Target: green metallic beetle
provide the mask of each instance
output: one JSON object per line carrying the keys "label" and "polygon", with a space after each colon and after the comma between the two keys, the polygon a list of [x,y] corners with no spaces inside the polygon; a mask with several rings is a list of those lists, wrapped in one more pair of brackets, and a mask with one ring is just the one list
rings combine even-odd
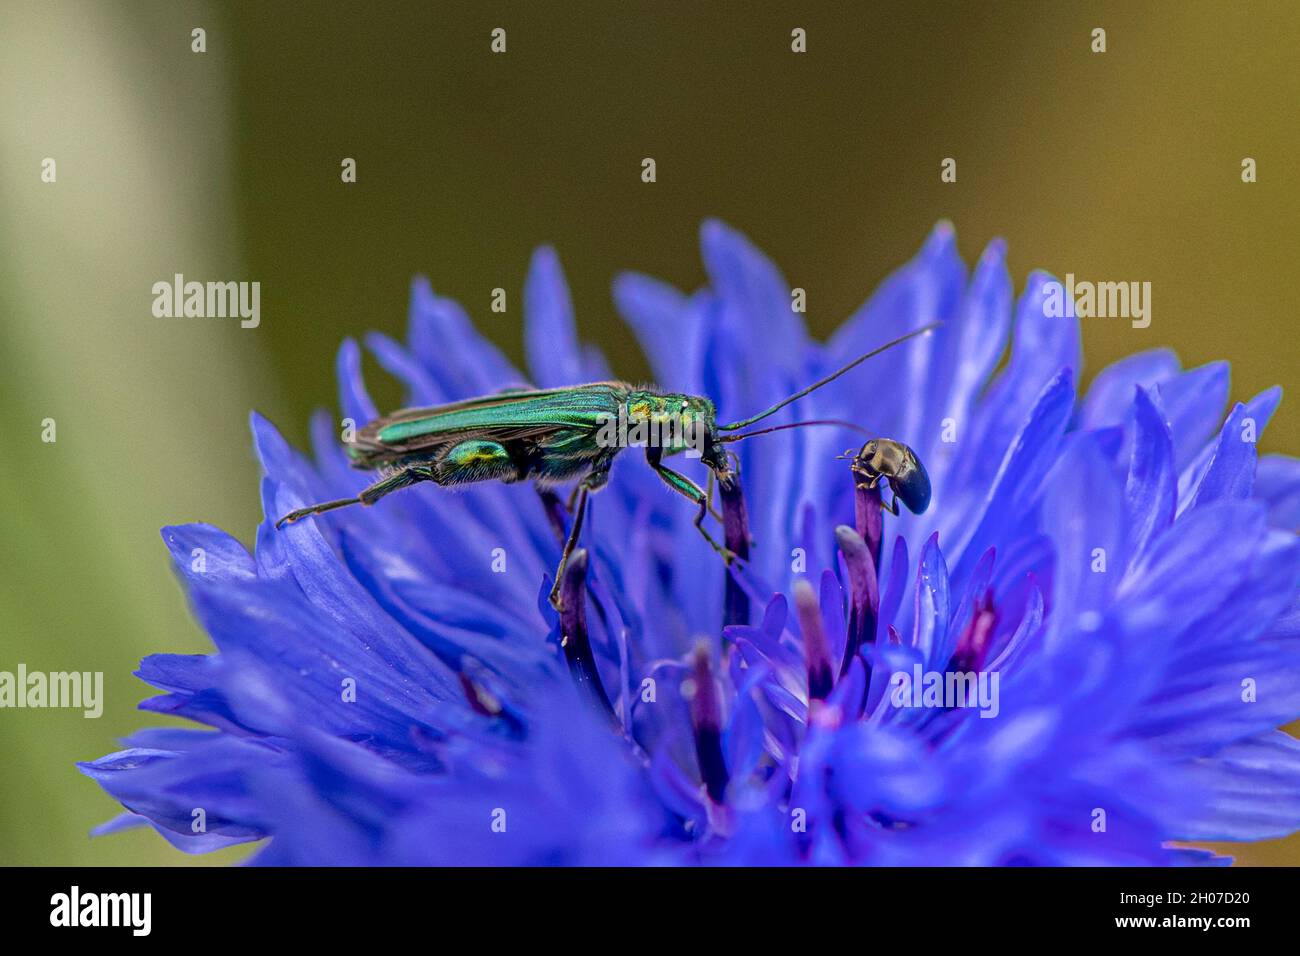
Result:
{"label": "green metallic beetle", "polygon": [[428,480],[444,487],[483,481],[516,482],[530,480],[544,487],[577,480],[570,506],[574,519],[563,548],[549,600],[559,610],[562,575],[580,534],[589,493],[605,485],[615,456],[627,444],[598,440],[616,420],[636,425],[677,423],[666,440],[645,444],[646,461],[667,486],[699,507],[694,525],[728,564],[736,556],[713,538],[703,524],[712,509],[710,495],[689,478],[664,465],[662,458],[694,449],[714,478],[729,476],[729,455],[723,445],[769,431],[811,424],[849,424],[841,422],[798,422],[742,434],[729,434],[761,420],[847,372],[865,360],[935,327],[936,322],[887,343],[756,415],[719,426],[713,403],[706,397],[659,392],[616,381],[542,390],[519,389],[434,407],[403,410],[366,424],[347,449],[354,468],[382,471],[383,476],[354,497],[321,503],[295,510],[276,521],[277,528],[311,515],[354,504],[370,505],[394,491]]}

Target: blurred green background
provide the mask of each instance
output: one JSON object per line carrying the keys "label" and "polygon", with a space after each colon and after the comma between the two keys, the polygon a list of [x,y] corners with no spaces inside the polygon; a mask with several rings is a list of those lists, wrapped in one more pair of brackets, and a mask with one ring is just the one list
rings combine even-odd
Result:
{"label": "blurred green background", "polygon": [[[372,329],[403,334],[410,279],[419,272],[466,305],[493,341],[520,358],[520,290],[530,250],[554,242],[569,275],[582,335],[603,345],[623,377],[645,376],[646,364],[614,315],[608,284],[619,269],[638,268],[690,289],[702,283],[696,232],[704,216],[719,216],[750,234],[808,294],[810,326],[824,336],[916,248],[936,220],[952,219],[968,262],[992,236],[1006,236],[1018,289],[1033,266],[1086,279],[1151,281],[1154,322],[1144,331],[1118,320],[1084,322],[1087,374],[1134,350],[1172,345],[1187,365],[1231,358],[1235,400],[1298,376],[1293,330],[1297,205],[1300,4],[1268,3],[979,4],[393,3],[3,2],[0,6],[0,387],[6,432],[0,464],[0,669],[104,671],[107,704],[99,721],[65,711],[0,710],[0,863],[178,863],[237,859],[237,851],[191,861],[148,830],[92,840],[86,832],[117,807],[72,767],[153,718],[133,709],[149,692],[130,672],[145,653],[205,651],[157,533],[164,523],[210,520],[248,541],[258,520],[257,472],[245,428],[249,408],[259,408],[302,445],[310,410],[334,402],[333,358],[340,339]],[[190,278],[261,281],[262,326],[243,331],[234,320],[154,319],[151,286],[179,271]],[[1300,414],[1292,397],[1262,439],[1263,451],[1296,451]],[[1247,862],[1300,862],[1300,840],[1235,850]],[[397,401],[398,389],[374,373],[371,387],[383,406]],[[494,286],[509,290],[510,312],[495,316],[487,307]],[[489,53],[489,31],[507,28],[508,53]],[[958,159],[958,183],[940,183],[939,162]],[[641,158],[657,159],[658,183],[640,182]],[[1240,182],[1244,156],[1258,160],[1258,184]],[[342,158],[358,160],[358,182],[340,183]],[[808,53],[790,53],[792,28],[807,30]],[[1091,29],[1106,28],[1108,52],[1091,53]],[[57,160],[57,183],[40,182],[43,158]],[[57,443],[39,440],[45,417],[57,419]],[[206,53],[191,52],[193,28],[206,29]]]}

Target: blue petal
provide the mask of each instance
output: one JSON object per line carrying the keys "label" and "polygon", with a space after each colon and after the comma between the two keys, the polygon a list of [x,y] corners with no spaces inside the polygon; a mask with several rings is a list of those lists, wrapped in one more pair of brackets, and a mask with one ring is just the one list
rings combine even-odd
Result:
{"label": "blue petal", "polygon": [[613,282],[613,298],[625,321],[633,328],[646,355],[658,383],[665,388],[688,388],[696,383],[682,377],[685,369],[692,369],[693,363],[683,361],[683,348],[696,339],[696,328],[699,318],[698,312],[689,308],[689,300],[683,293],[667,283],[636,273],[622,273]]}
{"label": "blue petal", "polygon": [[1078,628],[1097,630],[1127,566],[1125,513],[1122,488],[1110,466],[1088,433],[1081,433],[1062,456],[1049,481],[1042,508],[1043,526],[1056,545],[1055,575],[1048,643],[1054,643],[1060,633]]}
{"label": "blue petal", "polygon": [[249,417],[256,452],[265,475],[277,482],[288,485],[299,493],[310,493],[317,483],[316,475],[309,461],[293,449],[283,438],[273,424],[254,411]]}
{"label": "blue petal", "polygon": [[1217,607],[1247,574],[1265,530],[1263,505],[1252,502],[1221,502],[1188,512],[1154,540],[1146,556],[1133,565],[1121,586],[1119,611],[1134,633],[1157,632],[1161,640],[1170,640],[1179,634],[1178,624],[1186,625]]}
{"label": "blue petal", "polygon": [[1300,713],[1300,642],[1292,639],[1249,642],[1232,646],[1212,657],[1203,656],[1193,669],[1177,672],[1142,709],[1131,729],[1135,733],[1153,738],[1167,754],[1178,756],[1203,756],[1241,739],[1254,736],[1294,720]]}
{"label": "blue petal", "polygon": [[525,331],[525,353],[536,384],[544,389],[581,384],[583,380],[581,358],[570,293],[557,255],[552,247],[542,246],[534,254],[524,289]]}
{"label": "blue petal", "polygon": [[429,406],[443,402],[449,398],[436,384],[424,365],[418,361],[400,345],[388,336],[377,333],[369,333],[365,340],[368,347],[385,370],[404,383],[407,388],[407,396],[403,404],[407,407]]}
{"label": "blue petal", "polygon": [[[915,258],[892,274],[831,338],[826,353],[834,367],[936,319],[952,321],[965,286],[965,269],[956,247],[955,233],[949,223],[937,224]],[[932,438],[931,432],[922,433],[922,416],[929,402],[930,384],[942,382],[944,377],[930,375],[931,365],[941,343],[957,348],[955,333],[942,330],[872,358],[870,372],[875,381],[890,383],[888,388],[866,389],[846,379],[824,390],[824,398],[837,412],[867,421],[882,434],[892,434],[924,450]],[[982,342],[980,351],[995,346],[1000,354],[1002,339],[995,337],[995,342]],[[988,317],[972,308],[972,322]],[[986,263],[987,270],[996,272],[996,263]]]}
{"label": "blue petal", "polygon": [[1199,812],[1174,822],[1179,839],[1214,841],[1249,841],[1285,836],[1300,828],[1300,742],[1281,731],[1272,731],[1258,737],[1233,744],[1213,756],[1193,761],[1185,774],[1186,786],[1197,789]]}
{"label": "blue petal", "polygon": [[[283,722],[310,716],[312,724],[342,734],[368,733],[404,742],[413,726],[447,716],[435,707],[437,700],[463,700],[458,682],[434,656],[390,622],[385,624],[367,596],[351,614],[335,622],[299,600],[289,599],[264,583],[198,590],[193,597],[197,615],[222,652],[223,678],[214,685],[223,691],[241,723],[282,734],[288,729]],[[354,682],[355,700],[345,693],[349,679]]]}
{"label": "blue petal", "polygon": [[752,772],[762,757],[764,728],[762,719],[753,697],[754,691],[759,688],[766,675],[760,667],[742,671],[746,676],[746,682],[736,688],[735,710],[724,733],[723,746],[729,773],[733,779],[743,779]]}
{"label": "blue petal", "polygon": [[880,602],[875,643],[879,644],[886,637],[888,625],[894,623],[906,589],[910,562],[909,561],[906,539],[900,536],[895,539],[893,549],[882,569],[884,584],[880,589]]}
{"label": "blue petal", "polygon": [[1094,429],[1122,423],[1133,401],[1135,389],[1140,388],[1148,390],[1180,372],[1178,357],[1170,349],[1154,349],[1123,358],[1104,369],[1096,376],[1081,406],[1079,419],[1081,428]]}
{"label": "blue petal", "polygon": [[938,543],[937,531],[925,542],[918,565],[915,596],[913,646],[919,651],[928,667],[941,670],[948,660],[937,660],[935,654],[946,646],[950,609],[948,570]]}
{"label": "blue petal", "polygon": [[1180,472],[1199,451],[1205,439],[1219,421],[1227,397],[1229,382],[1229,367],[1227,362],[1214,362],[1188,371],[1158,385],[1159,406],[1163,408],[1175,443],[1175,463]]}
{"label": "blue petal", "polygon": [[463,308],[454,301],[435,295],[427,280],[421,278],[413,281],[409,315],[409,336],[411,351],[437,381],[443,393],[454,400],[486,394],[507,386],[524,384],[524,377],[501,355],[500,351],[479,334]]}
{"label": "blue petal", "polygon": [[728,310],[736,310],[738,327],[742,322],[755,343],[761,343],[770,361],[794,374],[802,371],[801,355],[805,341],[802,319],[791,307],[791,289],[772,262],[738,231],[717,220],[706,220],[701,229],[701,254],[712,286]]}
{"label": "blue petal", "polygon": [[164,527],[161,532],[164,541],[172,555],[178,570],[188,579],[195,580],[198,575],[204,580],[250,580],[256,577],[256,563],[241,543],[220,529],[208,524],[189,524]]}
{"label": "blue petal", "polygon": [[1139,387],[1133,406],[1134,424],[1134,437],[1125,492],[1125,499],[1130,531],[1129,554],[1134,557],[1144,554],[1152,538],[1170,526],[1174,519],[1177,500],[1177,476],[1174,463],[1173,442],[1163,418],[1145,389]]}
{"label": "blue petal", "polygon": [[[1072,391],[1080,368],[1080,332],[1077,318],[1049,315],[1048,291],[1051,278],[1044,273],[1034,272],[1017,305],[1012,353],[1008,365],[989,388],[970,422],[958,422],[959,461],[954,466],[954,481],[967,484],[977,489],[987,487],[994,477],[1025,421],[1025,409],[1033,407],[1049,384],[1058,380],[1063,368],[1070,372],[1069,382]],[[950,560],[955,556],[949,548]]]}
{"label": "blue petal", "polygon": [[956,529],[956,545],[946,549],[951,559],[956,556],[955,580],[962,583],[984,550],[999,545],[1008,516],[1021,515],[1041,489],[1041,483],[1054,459],[1057,447],[1072,410],[1074,398],[1074,378],[1067,367],[1058,371],[1032,403],[1029,415],[1008,448],[981,506],[974,508],[964,519],[965,528]]}
{"label": "blue petal", "polygon": [[144,658],[136,675],[153,686],[167,691],[197,691],[209,686],[212,680],[213,658],[206,655],[154,654]]}
{"label": "blue petal", "polygon": [[1281,390],[1275,387],[1259,394],[1245,405],[1236,404],[1221,429],[1218,441],[1202,463],[1191,466],[1180,478],[1180,500],[1186,508],[1222,500],[1243,500],[1249,497],[1253,488],[1256,456],[1255,444],[1270,419],[1280,400]]}
{"label": "blue petal", "polygon": [[1293,533],[1269,530],[1256,550],[1246,577],[1232,594],[1209,615],[1195,622],[1170,663],[1171,668],[1181,673],[1192,671],[1205,659],[1215,656],[1231,646],[1245,648],[1262,635],[1285,637],[1289,632],[1278,626],[1300,594],[1300,540]]}
{"label": "blue petal", "polygon": [[[234,843],[258,839],[266,835],[260,807],[243,786],[243,776],[255,763],[274,759],[274,754],[262,746],[215,734],[191,732],[190,752],[142,748],[124,750],[77,766],[83,773],[95,780],[132,812],[146,818],[176,846],[188,852],[204,852]],[[194,833],[195,808],[204,810],[206,832]]]}
{"label": "blue petal", "polygon": [[1300,532],[1300,459],[1281,455],[1265,455],[1258,461],[1256,476],[1255,495],[1269,504],[1269,521],[1273,527]]}
{"label": "blue petal", "polygon": [[1256,455],[1254,442],[1245,440],[1242,435],[1242,420],[1246,413],[1245,406],[1239,403],[1232,410],[1221,431],[1217,445],[1191,502],[1191,508],[1219,501],[1244,500],[1249,498],[1253,487]]}
{"label": "blue petal", "polygon": [[935,401],[922,434],[915,436],[919,448],[925,448],[924,439],[929,438],[928,448],[933,449],[940,440],[943,419],[950,418],[957,422],[967,422],[972,403],[987,381],[1004,351],[1011,322],[1013,286],[1005,260],[1005,243],[997,239],[988,246],[980,258],[964,296],[957,319],[935,331],[936,349],[942,360],[928,373]]}
{"label": "blue petal", "polygon": [[340,404],[344,417],[353,419],[358,429],[379,417],[380,413],[366,390],[361,369],[362,353],[354,339],[344,339],[339,351],[336,364]]}

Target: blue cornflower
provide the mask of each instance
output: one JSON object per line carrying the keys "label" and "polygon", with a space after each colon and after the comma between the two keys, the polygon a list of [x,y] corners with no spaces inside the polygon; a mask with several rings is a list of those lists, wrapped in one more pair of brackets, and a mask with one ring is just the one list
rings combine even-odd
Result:
{"label": "blue cornflower", "polygon": [[[771,422],[837,417],[911,445],[929,470],[934,496],[927,512],[881,516],[878,489],[859,488],[840,452],[859,436],[829,428],[784,430],[738,444],[740,485],[721,489],[728,544],[749,558],[730,575],[692,527],[693,512],[638,461],[621,459],[593,505],[566,587],[564,627],[545,600],[558,552],[556,516],[528,486],[414,487],[379,502],[273,530],[272,520],[307,503],[354,495],[368,477],[349,468],[330,415],[313,420],[314,462],[293,451],[267,421],[253,416],[265,516],[253,552],[211,525],[170,526],[162,532],[217,654],[149,656],[138,675],[164,692],[141,705],[209,728],[141,730],[123,750],[82,766],[129,811],[104,829],[144,822],[192,853],[269,837],[257,860],[271,864],[919,863],[1163,864],[1213,859],[1169,842],[1262,839],[1300,828],[1300,744],[1276,728],[1300,715],[1300,461],[1257,456],[1255,442],[1281,397],[1274,388],[1222,415],[1229,378],[1224,362],[1184,371],[1168,350],[1141,352],[1102,371],[1081,400],[1078,320],[1050,313],[1047,276],[1035,273],[1015,303],[1001,243],[991,244],[968,277],[946,224],[824,346],[810,341],[779,271],[734,230],[710,221],[701,236],[709,286],[691,296],[645,276],[620,276],[614,298],[645,348],[661,387],[714,398],[721,421],[746,416],[889,339],[939,317],[945,324],[813,394]],[[460,306],[415,283],[406,345],[372,334],[368,348],[420,406],[486,393],[529,380],[543,388],[611,378],[603,356],[580,343],[556,254],[542,248],[532,262],[525,294],[527,377],[477,334]],[[944,698],[917,708],[924,674],[997,676],[996,695],[975,708]],[[342,413],[360,426],[378,415],[361,382],[359,346],[346,341],[338,359]]]}

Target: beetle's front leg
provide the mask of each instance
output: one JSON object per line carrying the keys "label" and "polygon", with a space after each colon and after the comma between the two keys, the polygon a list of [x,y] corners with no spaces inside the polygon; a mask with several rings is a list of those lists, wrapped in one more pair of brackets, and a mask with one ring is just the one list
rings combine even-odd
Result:
{"label": "beetle's front leg", "polygon": [[855,459],[850,467],[850,471],[856,476],[862,477],[868,480],[861,482],[855,482],[857,488],[865,490],[875,488],[882,478],[883,474],[872,469],[859,459]]}
{"label": "beetle's front leg", "polygon": [[699,510],[693,522],[695,527],[709,544],[722,558],[729,567],[738,556],[735,552],[716,541],[704,526],[704,522],[709,513],[707,500],[701,500]]}
{"label": "beetle's front leg", "polygon": [[[866,477],[867,481],[855,482],[855,487],[860,490],[871,490],[876,489],[884,477],[884,473],[876,472],[855,461],[851,469],[854,474]],[[887,505],[881,499],[881,508],[895,516],[899,516],[898,496],[895,491],[891,503]],[[893,491],[893,486],[891,482],[888,487]]]}
{"label": "beetle's front leg", "polygon": [[723,559],[729,565],[738,557],[735,552],[716,541],[704,526],[704,521],[709,513],[709,499],[705,492],[696,484],[688,478],[663,465],[660,458],[661,449],[654,447],[647,447],[646,460],[668,487],[687,498],[698,506],[699,510],[694,521],[694,526],[711,546]]}
{"label": "beetle's front leg", "polygon": [[716,480],[716,476],[712,469],[710,469],[707,485],[706,494],[706,506],[708,513],[712,515],[720,524],[724,524],[724,517],[714,506],[714,495]]}

